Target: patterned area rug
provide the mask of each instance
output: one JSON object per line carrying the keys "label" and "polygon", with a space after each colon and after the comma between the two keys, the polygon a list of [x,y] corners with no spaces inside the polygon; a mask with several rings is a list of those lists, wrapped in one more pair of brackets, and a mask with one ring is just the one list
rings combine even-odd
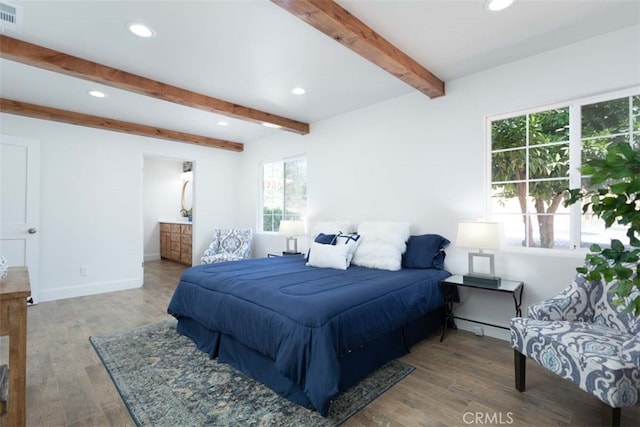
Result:
{"label": "patterned area rug", "polygon": [[136,423],[141,426],[231,426],[244,425],[267,426],[338,426],[415,369],[401,361],[393,361],[379,369],[351,389],[338,396],[332,403],[329,416],[325,419],[317,413],[290,402],[264,386],[227,365],[218,363],[196,348],[192,341],[176,332],[176,322],[171,320],[98,337],[90,337],[90,341],[99,355]]}

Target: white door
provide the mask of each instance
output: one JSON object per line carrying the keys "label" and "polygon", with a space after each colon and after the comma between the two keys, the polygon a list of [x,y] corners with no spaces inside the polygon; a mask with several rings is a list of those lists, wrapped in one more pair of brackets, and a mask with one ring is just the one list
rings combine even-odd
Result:
{"label": "white door", "polygon": [[0,134],[0,254],[7,259],[9,266],[27,266],[29,271],[32,298],[37,301],[39,270],[39,239],[40,141]]}

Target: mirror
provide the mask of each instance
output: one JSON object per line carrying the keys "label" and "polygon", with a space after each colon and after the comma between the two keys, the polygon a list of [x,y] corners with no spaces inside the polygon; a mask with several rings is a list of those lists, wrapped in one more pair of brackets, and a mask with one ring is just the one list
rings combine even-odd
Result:
{"label": "mirror", "polygon": [[183,182],[181,197],[181,206],[183,212],[187,212],[186,216],[190,216],[192,211],[193,201],[193,191],[192,180],[190,179]]}

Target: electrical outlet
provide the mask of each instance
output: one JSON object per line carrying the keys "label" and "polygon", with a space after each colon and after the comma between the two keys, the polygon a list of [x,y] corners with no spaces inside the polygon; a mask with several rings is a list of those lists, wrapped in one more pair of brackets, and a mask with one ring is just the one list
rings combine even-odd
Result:
{"label": "electrical outlet", "polygon": [[88,267],[86,266],[81,266],[80,269],[80,276],[84,277],[88,276]]}
{"label": "electrical outlet", "polygon": [[474,334],[477,336],[484,336],[484,331],[482,327],[474,327]]}

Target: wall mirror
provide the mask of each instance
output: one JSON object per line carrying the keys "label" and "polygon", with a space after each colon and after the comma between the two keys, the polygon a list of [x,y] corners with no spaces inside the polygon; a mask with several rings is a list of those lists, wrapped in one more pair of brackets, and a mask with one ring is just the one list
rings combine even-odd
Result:
{"label": "wall mirror", "polygon": [[182,210],[191,213],[193,205],[193,190],[192,179],[190,178],[183,181],[181,196],[181,204]]}
{"label": "wall mirror", "polygon": [[193,197],[193,162],[189,161],[184,161],[182,167],[183,165],[183,172],[181,176],[183,183],[181,195],[181,211],[185,217],[188,217],[190,221],[192,219]]}

